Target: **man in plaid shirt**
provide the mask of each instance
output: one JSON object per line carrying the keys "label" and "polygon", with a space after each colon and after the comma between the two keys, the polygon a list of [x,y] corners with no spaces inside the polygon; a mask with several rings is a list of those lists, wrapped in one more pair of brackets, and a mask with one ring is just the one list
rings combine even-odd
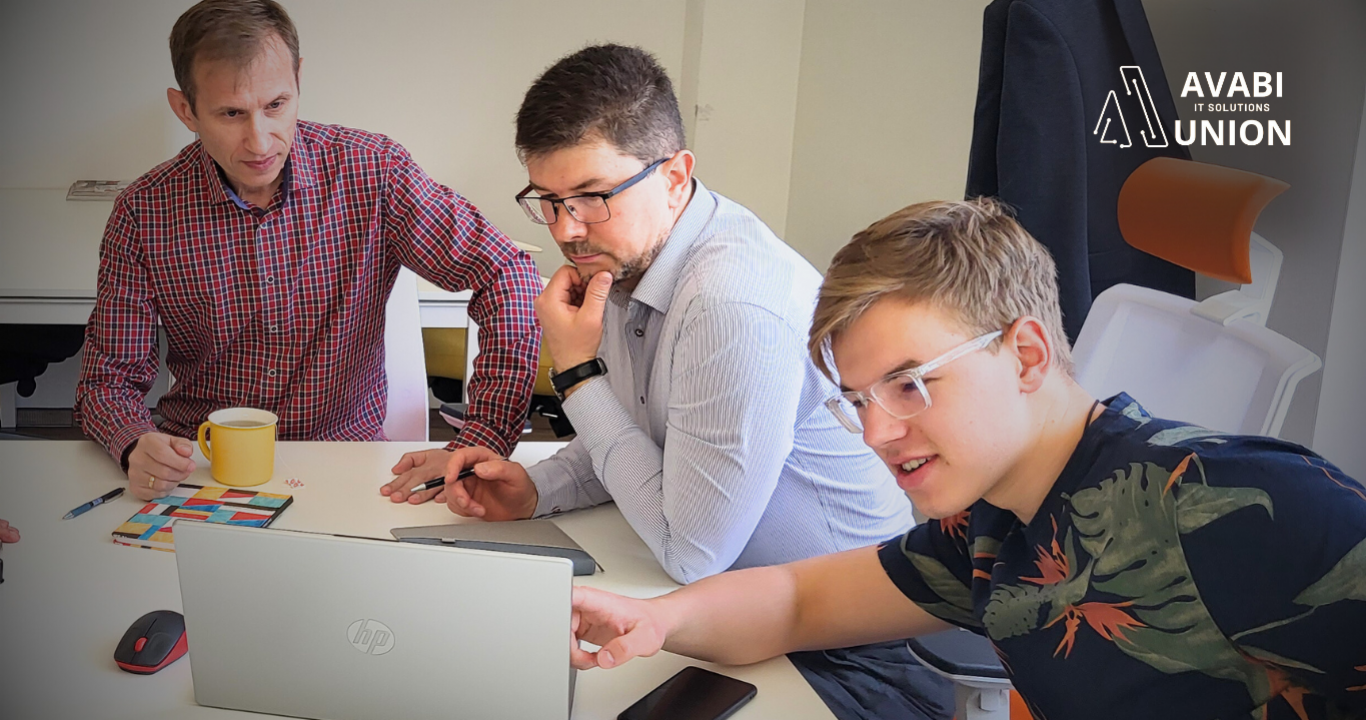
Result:
{"label": "man in plaid shirt", "polygon": [[[450,448],[475,444],[510,453],[524,424],[537,364],[540,336],[532,304],[541,286],[535,265],[465,199],[425,175],[402,146],[381,135],[297,120],[299,54],[296,30],[285,11],[272,0],[204,0],[179,18],[169,41],[179,89],[167,89],[172,110],[200,139],[135,182],[117,199],[102,241],[97,302],[89,322],[76,408],[83,429],[125,467],[133,494],[145,500],[165,495],[193,471],[191,436],[211,411],[249,405],[278,414],[281,440],[382,440],[387,397],[383,336],[387,296],[402,265],[448,290],[472,289],[469,314],[481,327],[481,350],[471,381],[469,419]],[[177,381],[157,406],[163,420],[159,429],[151,421],[144,399],[158,373],[157,320],[167,331],[168,368]],[[394,472],[414,471],[428,455],[407,456]],[[431,451],[431,465],[444,471],[443,451]]]}

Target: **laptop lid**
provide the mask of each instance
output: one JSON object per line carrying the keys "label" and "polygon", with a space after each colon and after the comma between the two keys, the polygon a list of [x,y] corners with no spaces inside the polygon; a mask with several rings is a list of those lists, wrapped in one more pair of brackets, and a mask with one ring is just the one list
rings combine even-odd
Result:
{"label": "laptop lid", "polygon": [[549,520],[522,520],[515,522],[470,522],[454,524],[397,528],[391,530],[391,534],[399,541],[452,546],[465,548],[569,558],[573,563],[575,576],[593,575],[597,566],[596,561],[571,538]]}
{"label": "laptop lid", "polygon": [[568,718],[572,703],[569,652],[572,580],[570,560],[263,529],[181,522],[176,528],[176,554],[196,701],[202,705],[328,720],[392,717],[419,718]]}

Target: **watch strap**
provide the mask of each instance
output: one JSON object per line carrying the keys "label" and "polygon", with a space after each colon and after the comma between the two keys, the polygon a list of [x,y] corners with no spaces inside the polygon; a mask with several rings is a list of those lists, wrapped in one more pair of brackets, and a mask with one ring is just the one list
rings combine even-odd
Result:
{"label": "watch strap", "polygon": [[562,372],[554,372],[551,376],[551,383],[556,395],[563,399],[564,393],[579,383],[590,378],[607,373],[607,368],[601,358],[595,358],[587,362],[569,368]]}

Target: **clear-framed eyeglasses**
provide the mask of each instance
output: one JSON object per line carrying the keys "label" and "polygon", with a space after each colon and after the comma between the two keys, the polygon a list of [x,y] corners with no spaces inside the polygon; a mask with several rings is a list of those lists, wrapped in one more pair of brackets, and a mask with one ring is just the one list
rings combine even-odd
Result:
{"label": "clear-framed eyeglasses", "polygon": [[962,357],[986,347],[1004,332],[997,330],[960,344],[942,355],[914,368],[890,374],[877,382],[866,391],[846,391],[827,400],[825,405],[850,433],[862,433],[863,419],[871,403],[875,403],[893,418],[900,420],[908,419],[931,407],[932,400],[923,380],[924,376]]}
{"label": "clear-framed eyeglasses", "polygon": [[529,185],[519,194],[514,197],[529,219],[537,224],[548,225],[554,224],[558,219],[559,206],[564,207],[573,218],[581,223],[592,224],[605,222],[611,218],[611,212],[607,200],[623,192],[644,179],[669,158],[663,158],[648,165],[640,172],[608,191],[582,194],[563,198],[548,198],[529,195],[533,188]]}

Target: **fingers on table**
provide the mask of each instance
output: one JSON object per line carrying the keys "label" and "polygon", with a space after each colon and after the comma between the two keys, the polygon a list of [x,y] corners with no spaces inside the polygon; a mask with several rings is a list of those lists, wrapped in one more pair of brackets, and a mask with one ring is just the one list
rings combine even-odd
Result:
{"label": "fingers on table", "polygon": [[407,500],[408,504],[422,504],[428,502],[442,492],[442,488],[424,490],[421,492],[408,495]]}
{"label": "fingers on table", "polygon": [[440,476],[445,470],[440,464],[431,462],[429,455],[433,451],[417,451],[404,454],[392,470],[398,476],[380,487],[380,495],[389,496],[394,503],[409,501],[411,488]]}
{"label": "fingers on table", "polygon": [[396,475],[401,475],[425,463],[426,457],[425,451],[414,451],[403,454],[398,462],[390,471]]}

